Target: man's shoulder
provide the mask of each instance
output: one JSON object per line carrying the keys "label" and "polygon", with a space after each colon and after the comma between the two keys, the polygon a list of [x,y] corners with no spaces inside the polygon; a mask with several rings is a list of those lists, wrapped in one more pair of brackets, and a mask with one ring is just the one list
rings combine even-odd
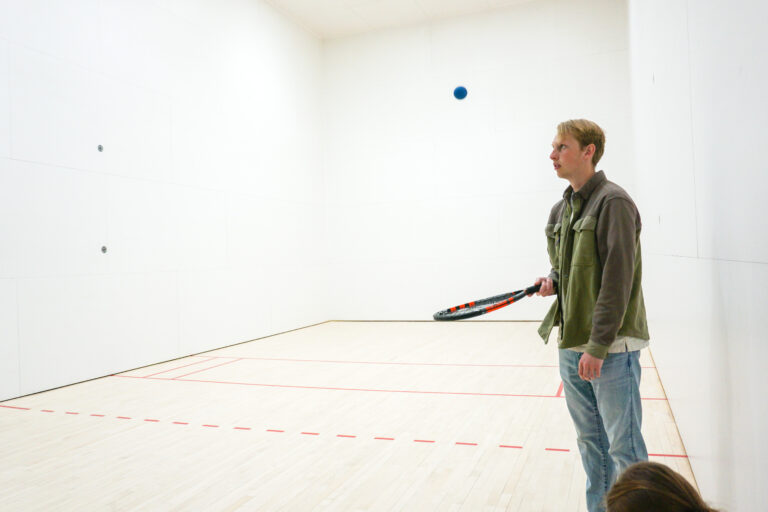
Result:
{"label": "man's shoulder", "polygon": [[605,180],[598,189],[594,191],[595,199],[599,202],[603,203],[615,199],[620,199],[628,201],[632,206],[636,208],[634,201],[626,190],[619,185],[609,180]]}
{"label": "man's shoulder", "polygon": [[559,219],[562,214],[563,209],[565,204],[565,199],[561,199],[555,203],[551,209],[549,217],[549,223],[555,223]]}
{"label": "man's shoulder", "polygon": [[641,227],[641,218],[637,206],[627,191],[622,187],[613,182],[606,180],[599,189],[595,191],[594,200],[590,199],[591,206],[587,208],[585,215],[590,215],[602,220],[604,223],[606,216],[621,215],[625,215],[634,220],[638,229]]}

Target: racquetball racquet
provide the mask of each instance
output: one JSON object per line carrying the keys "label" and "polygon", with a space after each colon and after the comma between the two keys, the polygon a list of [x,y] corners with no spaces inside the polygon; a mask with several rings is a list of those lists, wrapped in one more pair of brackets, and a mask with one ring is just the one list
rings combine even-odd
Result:
{"label": "racquetball racquet", "polygon": [[486,298],[450,308],[438,312],[433,315],[434,320],[441,321],[458,320],[471,318],[497,310],[520,300],[528,295],[539,291],[541,285],[535,285],[525,289]]}

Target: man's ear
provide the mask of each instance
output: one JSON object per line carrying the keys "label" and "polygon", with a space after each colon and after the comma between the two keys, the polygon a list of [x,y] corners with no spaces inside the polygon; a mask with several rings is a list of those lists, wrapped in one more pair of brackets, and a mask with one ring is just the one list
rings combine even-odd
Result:
{"label": "man's ear", "polygon": [[591,160],[596,150],[596,146],[593,144],[589,144],[585,149],[585,154],[584,156]]}

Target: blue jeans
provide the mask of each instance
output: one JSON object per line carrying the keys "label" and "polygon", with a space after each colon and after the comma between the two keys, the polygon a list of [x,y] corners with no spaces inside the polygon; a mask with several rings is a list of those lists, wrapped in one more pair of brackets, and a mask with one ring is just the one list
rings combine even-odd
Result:
{"label": "blue jeans", "polygon": [[604,512],[603,497],[620,473],[633,463],[648,460],[646,447],[641,433],[642,411],[639,390],[641,375],[638,351],[608,354],[602,366],[600,378],[588,382],[581,379],[578,374],[578,366],[582,353],[560,348],[559,353],[559,365],[567,405],[577,432],[577,442],[586,474],[586,498],[589,512]]}

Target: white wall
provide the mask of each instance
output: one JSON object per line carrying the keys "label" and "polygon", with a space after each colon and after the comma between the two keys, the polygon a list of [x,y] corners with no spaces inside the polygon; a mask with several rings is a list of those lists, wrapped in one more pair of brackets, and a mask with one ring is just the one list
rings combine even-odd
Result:
{"label": "white wall", "polygon": [[[613,0],[541,0],[506,9],[447,21],[377,32],[324,43],[325,155],[332,318],[357,319],[429,319],[437,309],[526,286],[549,271],[544,232],[547,215],[568,184],[555,176],[548,158],[558,122],[583,116],[599,122],[607,132],[606,154],[600,165],[611,179],[633,191],[634,170],[632,154],[626,2]],[[495,313],[493,319],[541,319],[551,301],[535,298]],[[470,92],[464,101],[455,100],[452,91],[461,84]]]}
{"label": "white wall", "polygon": [[[607,151],[600,167],[637,197],[644,220],[645,284],[654,355],[704,497],[732,512],[760,509],[768,499],[763,483],[768,482],[766,379],[758,364],[767,356],[759,320],[768,301],[768,237],[762,236],[758,214],[767,179],[760,171],[761,135],[768,112],[763,96],[768,76],[760,65],[768,47],[760,24],[768,8],[758,0],[636,0],[630,3],[612,0],[542,0],[491,13],[319,43],[257,1],[75,0],[68,2],[18,1],[0,3],[0,400],[329,319],[427,319],[438,308],[523,286],[547,270],[543,228],[547,213],[566,185],[554,176],[547,158],[556,123],[572,116],[593,118],[608,131]],[[537,298],[496,313],[493,318],[540,319],[549,302]],[[457,84],[469,87],[469,98],[459,103],[450,93]]]}
{"label": "white wall", "polygon": [[768,303],[768,240],[760,220],[767,182],[761,150],[768,110],[764,96],[768,86],[768,76],[764,64],[768,43],[762,23],[768,16],[768,3],[756,0],[632,0],[630,21],[639,203],[645,218],[645,287],[654,356],[699,485],[705,498],[731,512],[763,510],[768,499],[768,443],[764,434],[768,426],[768,410],[764,394],[768,381],[762,364],[768,357],[764,326],[765,308]]}
{"label": "white wall", "polygon": [[65,2],[15,1],[0,3],[0,399],[42,390],[326,320],[319,294],[322,266],[315,253],[322,245],[323,211],[318,89],[322,56],[320,43],[258,1],[118,0],[74,0]]}

